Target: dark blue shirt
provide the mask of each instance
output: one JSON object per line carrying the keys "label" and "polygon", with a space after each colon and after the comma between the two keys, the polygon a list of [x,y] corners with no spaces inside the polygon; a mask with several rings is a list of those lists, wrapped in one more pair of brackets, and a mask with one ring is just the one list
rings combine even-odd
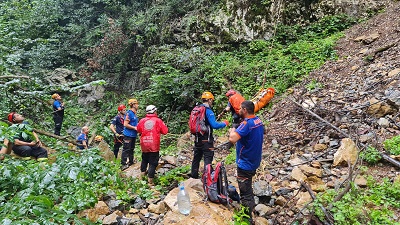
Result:
{"label": "dark blue shirt", "polygon": [[77,140],[78,146],[80,149],[84,149],[85,147],[83,145],[83,141],[86,141],[86,146],[88,143],[88,139],[86,134],[82,133],[78,136]]}
{"label": "dark blue shirt", "polygon": [[262,150],[264,131],[264,127],[262,121],[257,116],[253,116],[255,117],[246,118],[239,126],[236,131],[240,136],[239,140],[236,144],[236,162],[239,168],[245,170],[252,171],[256,170],[259,166],[261,161],[262,155]]}
{"label": "dark blue shirt", "polygon": [[115,116],[111,122],[111,124],[112,124],[116,127],[116,131],[118,134],[122,134],[124,129],[124,116],[123,116],[119,114],[116,116]]}
{"label": "dark blue shirt", "polygon": [[[62,104],[59,100],[55,100],[53,103],[53,108],[54,114],[59,115],[57,116],[63,117],[64,113],[64,106],[62,106]],[[61,108],[60,112],[59,110],[58,112],[58,108]]]}

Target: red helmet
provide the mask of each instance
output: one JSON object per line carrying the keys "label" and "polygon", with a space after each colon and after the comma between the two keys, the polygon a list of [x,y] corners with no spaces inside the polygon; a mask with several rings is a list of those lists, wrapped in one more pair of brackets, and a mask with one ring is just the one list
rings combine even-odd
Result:
{"label": "red helmet", "polygon": [[228,97],[232,95],[236,94],[236,91],[232,89],[231,89],[226,93],[226,97]]}
{"label": "red helmet", "polygon": [[13,122],[13,119],[15,112],[12,112],[8,114],[8,120],[9,122]]}
{"label": "red helmet", "polygon": [[118,111],[122,111],[122,110],[126,109],[126,106],[122,104],[118,106]]}

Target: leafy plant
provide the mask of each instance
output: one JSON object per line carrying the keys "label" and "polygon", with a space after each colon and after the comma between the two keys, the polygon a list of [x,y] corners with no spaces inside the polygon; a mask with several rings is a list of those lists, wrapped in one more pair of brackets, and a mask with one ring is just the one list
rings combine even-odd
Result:
{"label": "leafy plant", "polygon": [[313,91],[311,90],[322,88],[322,84],[317,82],[317,81],[313,79],[313,80],[306,85],[306,87],[308,91]]}
{"label": "leafy plant", "polygon": [[235,210],[234,213],[233,217],[234,221],[234,225],[250,225],[249,218],[251,217],[247,214],[246,213],[247,210],[248,212],[248,208],[241,205],[240,210]]}
{"label": "leafy plant", "polygon": [[367,163],[371,164],[375,164],[382,159],[382,158],[379,152],[376,148],[369,146],[368,145],[367,149],[366,149],[360,153],[360,155],[361,159],[365,160]]}
{"label": "leafy plant", "polygon": [[400,136],[395,136],[390,139],[388,139],[383,142],[385,150],[386,149],[391,154],[396,155],[400,155]]}

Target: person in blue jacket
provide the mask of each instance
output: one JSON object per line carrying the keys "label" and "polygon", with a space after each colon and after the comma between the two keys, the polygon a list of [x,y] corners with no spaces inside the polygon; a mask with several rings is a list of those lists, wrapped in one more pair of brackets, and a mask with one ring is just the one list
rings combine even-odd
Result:
{"label": "person in blue jacket", "polygon": [[199,167],[201,159],[204,157],[204,169],[207,165],[212,163],[214,155],[214,146],[213,129],[219,129],[227,127],[230,123],[226,120],[223,122],[217,122],[214,113],[211,108],[214,100],[214,95],[210,92],[204,92],[202,95],[202,105],[206,107],[205,118],[205,123],[208,128],[209,132],[207,132],[203,135],[199,134],[199,133],[195,135],[194,148],[194,156],[192,162],[191,168],[191,172],[190,177],[197,179],[199,178]]}
{"label": "person in blue jacket", "polygon": [[256,174],[256,170],[260,165],[262,157],[262,151],[264,132],[264,125],[260,118],[254,115],[254,103],[251,101],[243,101],[239,110],[239,114],[243,119],[238,128],[231,128],[229,131],[229,141],[236,144],[237,183],[239,187],[241,204],[248,208],[245,212],[249,217],[250,224],[254,224],[252,217],[252,213],[255,207],[255,203],[252,185],[252,177]]}
{"label": "person in blue jacket", "polygon": [[82,150],[84,149],[88,149],[88,139],[89,127],[85,126],[83,127],[82,127],[80,135],[77,138],[77,145],[78,143],[77,147]]}
{"label": "person in blue jacket", "polygon": [[55,124],[54,133],[54,134],[59,135],[60,135],[61,130],[64,116],[64,104],[60,95],[56,93],[52,95],[52,99],[54,99],[53,106],[53,119]]}
{"label": "person in blue jacket", "polygon": [[123,139],[123,148],[121,156],[121,170],[125,170],[126,169],[130,166],[134,164],[134,151],[137,134],[137,127],[139,120],[136,114],[138,109],[139,104],[137,100],[138,99],[129,99],[128,104],[130,108],[130,109],[126,111],[124,118],[124,124],[123,122],[124,127],[123,134],[124,138]]}

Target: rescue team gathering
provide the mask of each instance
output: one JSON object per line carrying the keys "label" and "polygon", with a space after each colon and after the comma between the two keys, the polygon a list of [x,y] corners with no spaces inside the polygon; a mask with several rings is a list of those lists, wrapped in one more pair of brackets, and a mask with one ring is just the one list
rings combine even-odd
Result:
{"label": "rescue team gathering", "polygon": [[[253,224],[252,215],[255,205],[252,184],[252,180],[261,161],[264,132],[264,125],[260,118],[254,114],[269,103],[274,96],[275,92],[273,88],[261,89],[254,101],[247,100],[237,91],[232,89],[226,92],[228,102],[222,113],[216,116],[212,110],[212,106],[215,99],[213,94],[208,91],[203,92],[201,96],[202,103],[192,109],[188,123],[190,132],[194,137],[193,157],[189,177],[199,180],[201,172],[204,189],[210,201],[221,203],[234,200],[240,201],[241,205],[246,207],[246,214],[250,217],[249,222]],[[121,171],[125,170],[135,163],[134,152],[137,139],[139,139],[142,156],[140,167],[140,177],[147,177],[149,186],[154,188],[154,179],[160,156],[160,147],[161,135],[168,134],[168,126],[157,116],[157,108],[154,104],[146,106],[146,114],[144,118],[139,119],[137,114],[139,107],[139,101],[133,98],[128,100],[127,107],[123,103],[117,107],[117,114],[111,121],[109,127],[114,135],[114,145],[112,150],[116,159],[121,148]],[[214,158],[214,142],[213,129],[229,128],[229,121],[217,122],[227,111],[232,113],[232,126],[229,130],[229,138],[228,149],[236,145],[237,182],[239,189],[239,196],[236,190],[225,193],[216,193],[218,198],[213,199],[212,179],[207,177],[205,168],[210,168]],[[13,143],[5,138],[0,154],[0,159],[4,158],[3,154],[11,154],[11,150],[16,155],[24,159],[34,158],[39,161],[47,161],[48,153],[42,144],[37,134],[32,131],[32,136],[21,133],[15,135]],[[53,103],[54,135],[60,135],[63,123],[65,106],[61,96],[56,93],[51,96]],[[80,133],[76,139],[77,147],[81,152],[90,147],[88,139],[89,127],[83,126]],[[6,119],[12,124],[22,124],[29,126],[23,115],[16,112],[10,112]],[[204,159],[204,168],[200,171],[200,161]],[[224,169],[223,165],[217,164],[216,170]]]}

